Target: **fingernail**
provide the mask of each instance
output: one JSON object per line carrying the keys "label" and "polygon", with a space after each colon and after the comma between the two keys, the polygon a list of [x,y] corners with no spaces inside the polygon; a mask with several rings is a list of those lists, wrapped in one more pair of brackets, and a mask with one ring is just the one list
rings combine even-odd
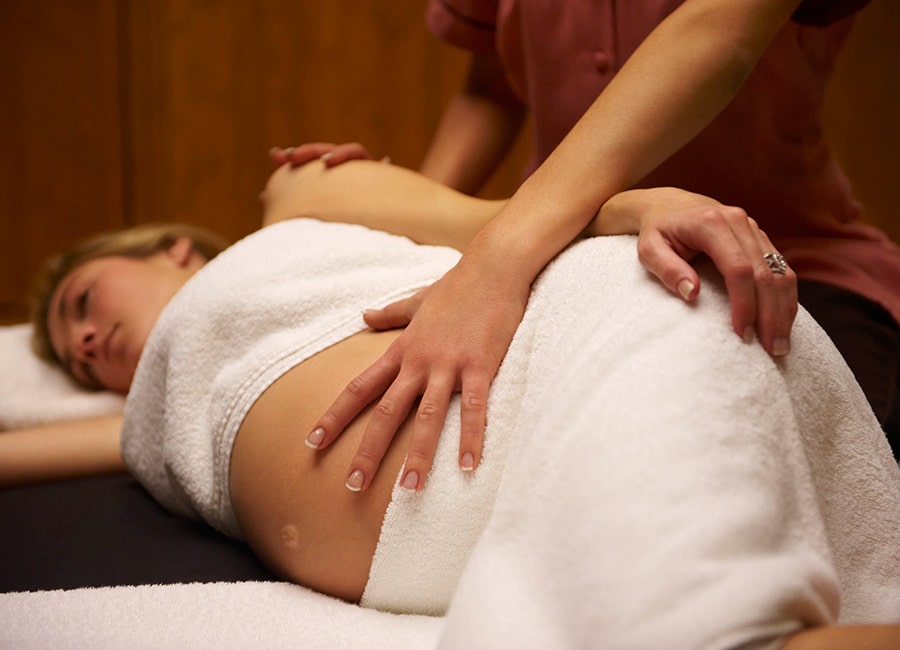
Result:
{"label": "fingernail", "polygon": [[390,156],[384,156],[381,161],[382,163],[389,164],[392,162]]}
{"label": "fingernail", "polygon": [[677,285],[677,289],[682,298],[686,301],[688,301],[695,287],[695,286],[690,280],[684,279]]}
{"label": "fingernail", "polygon": [[329,160],[333,155],[333,152],[327,152],[320,156],[320,160],[325,161]]}
{"label": "fingernail", "polygon": [[466,472],[470,472],[474,470],[474,455],[470,452],[465,452],[462,457],[460,463],[460,467],[462,471]]}
{"label": "fingernail", "polygon": [[318,427],[310,433],[305,442],[307,446],[313,449],[318,449],[324,439],[325,433],[324,428]]}
{"label": "fingernail", "polygon": [[348,490],[355,492],[361,491],[365,478],[363,472],[357,468],[351,473],[346,481],[345,485]]}
{"label": "fingernail", "polygon": [[274,155],[279,152],[280,152],[282,148],[277,146],[274,146],[270,148],[269,153],[270,156]]}
{"label": "fingernail", "polygon": [[747,326],[743,332],[743,341],[748,344],[754,342],[755,334],[753,326]]}
{"label": "fingernail", "polygon": [[784,338],[776,338],[773,342],[773,356],[778,357],[782,357],[788,355],[790,351],[790,344],[788,339]]}
{"label": "fingernail", "polygon": [[405,476],[400,486],[405,490],[414,492],[418,486],[419,477],[417,471],[409,471]]}

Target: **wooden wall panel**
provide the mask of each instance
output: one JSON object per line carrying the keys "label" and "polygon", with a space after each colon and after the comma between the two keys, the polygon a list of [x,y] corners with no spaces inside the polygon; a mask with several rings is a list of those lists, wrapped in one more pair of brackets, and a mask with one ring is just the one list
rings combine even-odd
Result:
{"label": "wooden wall panel", "polygon": [[59,251],[90,233],[119,226],[122,212],[121,151],[118,93],[118,32],[115,0],[3,0],[0,4],[0,86],[4,94],[0,106],[0,196],[0,322],[19,321],[25,317],[24,296],[40,261],[51,252]]}
{"label": "wooden wall panel", "polygon": [[417,167],[442,109],[464,68],[464,56],[433,39],[424,27],[423,1],[333,0],[323,4],[289,0],[237,0],[199,1],[157,0],[129,4],[130,75],[128,81],[128,153],[134,218],[138,221],[161,219],[185,220],[213,227],[231,238],[243,235],[258,226],[260,209],[256,198],[272,168],[266,153],[271,146],[314,141],[361,141],[376,156],[389,155],[396,164]]}
{"label": "wooden wall panel", "polygon": [[[315,140],[362,141],[375,156],[389,155],[398,164],[417,167],[444,106],[463,74],[466,55],[435,40],[424,27],[424,0],[329,0],[325,2],[286,0],[3,0],[0,5],[0,85],[5,91],[0,107],[0,242],[0,322],[23,318],[27,282],[41,259],[88,234],[113,227],[155,220],[182,220],[212,227],[233,240],[257,227],[260,211],[257,196],[271,170],[268,147]],[[893,37],[900,24],[900,2],[875,0],[861,15],[829,97],[828,126],[839,154],[873,218],[900,240],[894,178],[900,168],[900,122],[892,116],[898,101],[899,44]],[[504,197],[514,188],[528,147],[523,146],[485,194]]]}
{"label": "wooden wall panel", "polygon": [[[22,319],[26,286],[40,260],[94,232],[147,221],[180,220],[208,226],[233,239],[257,228],[260,212],[257,196],[271,170],[267,149],[312,140],[363,141],[375,155],[390,155],[396,163],[417,167],[443,107],[463,72],[465,56],[431,38],[424,26],[424,0],[331,0],[322,3],[291,0],[5,0],[0,3],[0,82],[8,99],[0,104],[0,164],[1,238],[4,254],[0,259],[0,322]],[[517,162],[492,190],[498,195],[508,193],[518,176]]]}

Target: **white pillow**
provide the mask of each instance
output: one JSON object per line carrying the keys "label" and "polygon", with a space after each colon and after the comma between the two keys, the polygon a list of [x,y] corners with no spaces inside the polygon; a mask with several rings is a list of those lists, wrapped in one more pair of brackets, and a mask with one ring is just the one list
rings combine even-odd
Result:
{"label": "white pillow", "polygon": [[90,391],[79,386],[61,369],[40,359],[31,351],[30,342],[32,328],[30,324],[0,327],[0,430],[5,430],[85,417],[122,413],[125,397],[115,393]]}

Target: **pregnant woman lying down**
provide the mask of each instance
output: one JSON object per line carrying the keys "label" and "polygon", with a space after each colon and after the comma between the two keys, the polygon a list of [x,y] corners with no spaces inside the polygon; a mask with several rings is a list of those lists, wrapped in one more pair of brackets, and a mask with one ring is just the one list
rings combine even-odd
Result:
{"label": "pregnant woman lying down", "polygon": [[[160,227],[101,237],[62,260],[48,276],[35,324],[39,344],[82,383],[129,392],[121,433],[121,453],[128,470],[166,507],[246,541],[262,560],[287,579],[365,606],[407,613],[448,614],[442,641],[447,647],[571,647],[764,648],[894,647],[900,614],[900,474],[866,401],[830,342],[803,312],[796,319],[790,356],[780,361],[733,335],[725,291],[710,268],[701,268],[705,291],[695,305],[676,300],[640,268],[633,237],[591,238],[575,244],[553,261],[535,284],[522,322],[491,389],[483,451],[475,469],[459,459],[460,403],[454,398],[428,476],[410,491],[400,480],[416,417],[409,416],[363,491],[350,469],[373,406],[327,447],[311,449],[307,437],[339,393],[387,350],[399,332],[368,329],[362,313],[414,294],[451,268],[468,239],[502,204],[462,196],[395,166],[361,161],[325,171],[320,163],[276,170],[265,191],[264,228],[216,255],[216,244],[190,229]],[[116,466],[117,421],[89,422],[93,443],[72,436],[83,423],[15,434],[3,451],[6,480]],[[605,206],[611,220],[647,193],[621,194]],[[69,440],[55,458],[46,453],[46,440]]]}

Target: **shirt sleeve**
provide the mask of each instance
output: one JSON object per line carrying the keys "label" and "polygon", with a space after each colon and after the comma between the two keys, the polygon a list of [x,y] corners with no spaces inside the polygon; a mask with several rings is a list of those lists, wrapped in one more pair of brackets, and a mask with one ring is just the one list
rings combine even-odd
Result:
{"label": "shirt sleeve", "polygon": [[461,48],[481,53],[496,52],[496,43],[498,2],[473,0],[430,0],[427,8],[426,21],[429,31],[446,42]]}
{"label": "shirt sleeve", "polygon": [[799,24],[817,27],[824,27],[848,16],[860,10],[868,4],[870,0],[804,0],[792,16],[792,20]]}

